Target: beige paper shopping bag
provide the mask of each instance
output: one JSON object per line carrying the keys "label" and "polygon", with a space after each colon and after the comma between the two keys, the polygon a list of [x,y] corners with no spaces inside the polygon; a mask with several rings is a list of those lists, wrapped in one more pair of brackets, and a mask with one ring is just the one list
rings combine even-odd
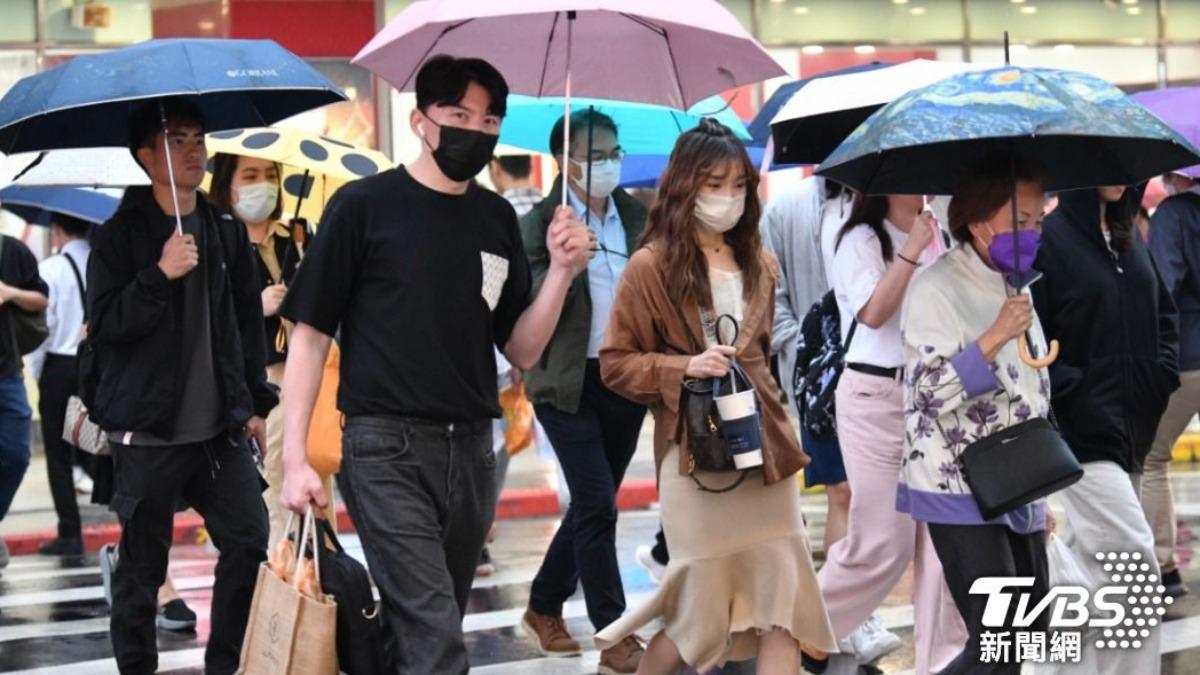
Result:
{"label": "beige paper shopping bag", "polygon": [[[266,561],[260,567],[241,655],[240,673],[247,675],[337,675],[336,637],[337,607],[333,598],[322,593],[319,582],[319,562],[316,554],[308,561],[303,553],[310,541],[315,550],[319,537],[311,507],[303,522],[303,533],[292,560],[285,561],[283,570],[276,570]],[[312,565],[314,574],[306,574],[308,565]],[[288,533],[293,519],[289,519]]]}

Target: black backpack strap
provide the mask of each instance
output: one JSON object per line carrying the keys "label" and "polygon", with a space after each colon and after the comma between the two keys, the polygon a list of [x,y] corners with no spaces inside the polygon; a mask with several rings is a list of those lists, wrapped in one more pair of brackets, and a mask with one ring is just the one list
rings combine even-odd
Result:
{"label": "black backpack strap", "polygon": [[83,310],[84,323],[86,323],[88,316],[86,298],[86,291],[83,279],[77,264],[69,254],[64,252],[62,255],[66,258],[76,279],[81,303]]}
{"label": "black backpack strap", "polygon": [[847,353],[854,337],[858,323],[856,317],[852,322],[846,338],[843,345],[843,353]]}

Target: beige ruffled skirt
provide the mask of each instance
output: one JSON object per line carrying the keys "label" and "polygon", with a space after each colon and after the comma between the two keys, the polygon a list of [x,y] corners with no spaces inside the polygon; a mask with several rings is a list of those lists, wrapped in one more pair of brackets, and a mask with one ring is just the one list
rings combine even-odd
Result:
{"label": "beige ruffled skirt", "polygon": [[[764,486],[760,474],[751,474],[737,489],[720,495],[699,491],[690,478],[670,469],[679,465],[674,446],[665,457],[659,487],[663,526],[671,558],[658,592],[648,601],[597,634],[596,645],[602,650],[661,617],[668,635],[688,665],[702,672],[725,662],[746,660],[757,655],[759,633],[784,628],[797,640],[827,652],[838,651],[814,570],[808,540],[801,514],[798,483],[791,479]],[[707,486],[727,485],[733,474],[698,474]]]}

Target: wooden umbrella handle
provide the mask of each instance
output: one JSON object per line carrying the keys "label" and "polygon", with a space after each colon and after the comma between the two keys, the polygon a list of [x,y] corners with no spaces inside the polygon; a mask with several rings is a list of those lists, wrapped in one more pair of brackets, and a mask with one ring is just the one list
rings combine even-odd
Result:
{"label": "wooden umbrella handle", "polygon": [[1018,339],[1019,356],[1023,362],[1035,368],[1044,368],[1049,366],[1057,360],[1059,353],[1059,342],[1056,340],[1050,340],[1048,355],[1042,358],[1034,358],[1029,351],[1027,340],[1025,335],[1020,335]]}

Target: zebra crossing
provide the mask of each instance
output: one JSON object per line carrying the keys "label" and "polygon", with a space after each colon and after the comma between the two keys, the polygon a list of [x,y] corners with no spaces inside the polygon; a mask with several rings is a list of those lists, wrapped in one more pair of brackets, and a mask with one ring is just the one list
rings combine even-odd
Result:
{"label": "zebra crossing", "polygon": [[[116,672],[108,636],[108,612],[95,555],[73,561],[19,556],[0,575],[0,671],[22,675],[97,675]],[[503,521],[492,549],[499,570],[494,576],[477,579],[463,626],[474,672],[483,675],[577,675],[594,673],[599,654],[592,650],[575,659],[543,659],[517,625],[528,599],[530,585],[556,524],[552,518],[523,521]],[[185,546],[173,550],[170,570],[180,593],[201,618],[195,634],[159,633],[160,673],[201,674],[215,560],[203,546]],[[1190,600],[1177,605],[1178,618],[1163,625],[1164,675],[1200,675],[1200,601]],[[656,511],[622,513],[617,539],[628,604],[633,607],[652,595],[655,587],[647,574],[632,561],[635,547],[651,540],[659,522]],[[836,658],[828,672],[832,675],[853,675],[865,672],[909,673],[914,665],[911,644],[912,609],[899,593],[880,612],[886,626],[905,638],[906,646],[877,664],[878,671],[859,670],[849,657]],[[587,647],[592,632],[581,595],[563,607],[568,627]],[[348,551],[362,561],[361,545],[355,535],[345,535],[341,541]],[[754,672],[752,668],[735,665],[725,668],[725,674]],[[1193,570],[1190,581],[1199,586],[1197,575]]]}

